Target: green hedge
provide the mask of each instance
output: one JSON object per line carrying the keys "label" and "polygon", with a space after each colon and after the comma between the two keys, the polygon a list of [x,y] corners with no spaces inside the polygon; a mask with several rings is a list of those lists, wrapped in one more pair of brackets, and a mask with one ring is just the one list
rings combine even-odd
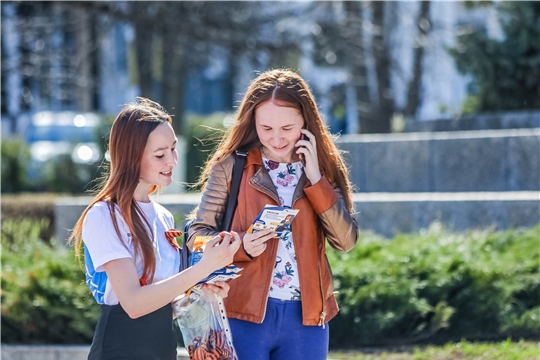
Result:
{"label": "green hedge", "polygon": [[[40,162],[31,160],[29,147],[22,139],[14,138],[10,139],[3,139],[1,145],[1,170],[2,193],[41,192],[48,192],[80,194],[92,189],[97,185],[97,180],[103,175],[104,171],[101,161],[91,164],[83,164],[75,163],[69,154],[60,155],[46,161]],[[104,136],[98,139],[102,149],[106,148],[104,144]],[[100,131],[105,132],[109,127],[103,127]]]}
{"label": "green hedge", "polygon": [[[35,221],[39,223],[43,220],[47,221],[44,225],[39,227],[40,231],[39,238],[48,243],[55,234],[54,223],[55,218],[54,209],[54,204],[56,197],[61,196],[57,194],[46,193],[36,194],[26,193],[24,194],[6,194],[2,195],[1,207],[2,221],[2,226],[6,220],[12,220],[16,222],[25,219]],[[10,232],[2,232],[3,236],[7,236],[11,241],[15,239]]]}
{"label": "green hedge", "polygon": [[[473,231],[461,234],[450,233],[436,226],[421,234],[401,235],[391,240],[363,233],[356,247],[348,253],[343,254],[328,250],[341,311],[330,323],[331,348],[392,344],[419,341],[435,342],[468,339],[487,339],[513,337],[540,337],[539,226],[528,230],[510,230],[505,232]],[[39,234],[49,221],[19,220],[4,220],[2,228],[1,319],[2,330],[1,341],[5,343],[90,343],[100,310],[84,283],[84,274],[70,249],[50,245],[41,240]]]}
{"label": "green hedge", "polygon": [[12,138],[3,138],[0,145],[1,161],[1,181],[2,185],[1,190],[2,193],[15,193],[27,190],[29,187],[29,181],[27,177],[27,167],[30,161],[31,157],[30,149],[21,138],[14,137]]}
{"label": "green hedge", "polygon": [[64,247],[50,245],[40,239],[39,233],[48,226],[48,220],[39,221],[24,219],[22,220],[6,220],[2,222],[1,287],[1,343],[19,343],[32,344],[36,343],[65,344],[90,343],[99,314],[99,308],[84,283],[84,274],[74,256],[73,252]]}
{"label": "green hedge", "polygon": [[511,230],[504,232],[482,231],[472,231],[462,234],[449,233],[435,224],[430,230],[420,234],[400,235],[390,241],[369,234],[361,237],[356,247],[348,253],[342,254],[329,250],[329,259],[333,267],[334,282],[342,312],[331,322],[331,345],[338,348],[344,345],[382,344],[427,340],[434,342],[468,339],[492,339],[500,337],[540,336],[540,307],[539,244],[540,225],[528,230]]}

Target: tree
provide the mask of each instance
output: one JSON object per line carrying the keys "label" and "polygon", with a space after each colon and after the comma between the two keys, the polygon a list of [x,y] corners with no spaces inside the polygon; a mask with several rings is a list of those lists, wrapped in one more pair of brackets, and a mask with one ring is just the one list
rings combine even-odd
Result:
{"label": "tree", "polygon": [[407,102],[403,112],[404,118],[414,118],[420,105],[421,98],[420,96],[422,77],[423,62],[425,51],[425,47],[427,43],[427,34],[431,26],[429,18],[430,4],[432,3],[428,0],[420,1],[420,8],[417,20],[418,33],[415,42],[413,62],[413,74],[411,80],[409,81],[407,95]]}
{"label": "tree", "polygon": [[385,31],[384,20],[386,7],[392,4],[381,1],[375,1],[372,3],[373,11],[373,22],[374,30],[372,40],[373,51],[375,62],[375,69],[377,81],[377,89],[378,101],[373,116],[369,119],[368,128],[361,132],[370,133],[389,133],[391,129],[391,121],[394,111],[394,102],[391,85],[390,70],[391,65],[389,51],[385,37]]}
{"label": "tree", "polygon": [[504,34],[504,39],[500,40],[489,38],[484,28],[469,26],[469,31],[458,37],[458,45],[449,52],[455,59],[458,70],[464,74],[470,74],[472,78],[471,94],[477,97],[477,110],[482,111],[514,110],[521,109],[540,109],[540,2],[528,1],[509,1],[496,5]]}
{"label": "tree", "polygon": [[203,67],[206,63],[212,46],[220,46],[231,48],[238,45],[237,39],[241,31],[246,32],[249,26],[256,30],[255,24],[249,21],[240,25],[231,14],[252,6],[251,4],[243,5],[237,2],[215,3],[186,1],[178,2],[127,2],[123,7],[98,3],[90,3],[100,12],[118,21],[123,21],[131,24],[135,30],[134,46],[135,45],[137,77],[141,96],[151,98],[161,103],[175,118],[173,125],[178,134],[184,134],[184,91],[186,78],[190,70]]}
{"label": "tree", "polygon": [[[278,17],[288,10],[266,11],[273,8],[260,2],[157,1],[153,2],[132,1],[128,2],[95,2],[82,1],[76,2],[10,3],[17,8],[18,33],[21,39],[18,51],[22,54],[20,64],[17,69],[2,69],[2,76],[10,70],[22,73],[23,96],[21,96],[22,109],[31,107],[32,92],[39,88],[41,94],[52,94],[49,88],[62,89],[60,99],[51,99],[60,109],[64,106],[77,108],[81,110],[93,110],[99,108],[95,94],[98,78],[96,62],[101,39],[105,38],[113,25],[119,22],[131,24],[135,34],[133,46],[136,62],[136,76],[141,96],[148,97],[160,102],[175,117],[174,126],[177,134],[183,134],[184,91],[187,75],[194,69],[203,69],[214,50],[219,49],[231,61],[235,61],[244,54],[267,50],[271,53],[278,53],[286,42],[281,41],[281,33],[272,31]],[[228,64],[230,82],[234,81],[235,64]],[[5,65],[5,56],[2,50],[2,60]],[[233,95],[229,106],[233,108]],[[55,107],[45,102],[44,106]],[[6,98],[5,90],[2,96]]]}
{"label": "tree", "polygon": [[[95,13],[86,11],[82,3],[40,2],[2,2],[2,17],[8,22],[16,24],[10,30],[2,32],[2,79],[17,73],[20,77],[20,87],[3,82],[2,89],[3,93],[2,113],[10,112],[15,122],[17,112],[30,110],[35,106],[34,102],[39,99],[39,107],[52,109],[75,108],[84,111],[94,110],[97,104],[96,93],[97,68],[96,64],[97,52],[96,40],[99,36],[97,29]],[[8,93],[16,93],[19,97],[19,105],[14,109],[10,109],[3,103],[8,101]],[[6,62],[7,56],[12,59]],[[35,96],[38,91],[40,96]]]}
{"label": "tree", "polygon": [[367,54],[363,26],[363,8],[365,5],[360,2],[352,1],[344,2],[346,17],[346,25],[344,31],[348,32],[344,37],[345,43],[349,50],[345,52],[349,57],[348,62],[351,70],[352,84],[355,90],[356,98],[356,105],[359,121],[359,128],[366,133],[372,114],[366,62]]}
{"label": "tree", "polygon": [[[342,66],[349,69],[351,76],[350,80],[356,92],[356,105],[361,133],[390,133],[390,122],[394,112],[394,100],[391,85],[391,70],[392,66],[387,41],[388,33],[394,30],[391,25],[385,23],[385,14],[388,8],[396,4],[392,2],[375,1],[371,2],[345,1],[341,2],[317,2],[314,6],[320,9],[319,31],[315,33],[314,40],[317,46],[314,55],[317,64],[329,66]],[[368,72],[367,59],[371,55],[374,62],[376,83],[371,89],[368,80]],[[365,18],[364,13],[369,6],[373,12],[371,22]]]}

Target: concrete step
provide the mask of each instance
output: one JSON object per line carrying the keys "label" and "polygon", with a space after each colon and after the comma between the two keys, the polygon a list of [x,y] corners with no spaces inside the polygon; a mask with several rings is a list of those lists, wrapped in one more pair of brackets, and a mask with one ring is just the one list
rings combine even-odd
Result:
{"label": "concrete step", "polygon": [[[3,345],[1,347],[1,360],[86,360],[87,358],[90,347],[84,345],[80,346],[76,345]],[[177,360],[189,360],[189,356],[187,352],[184,348],[179,348],[177,351]]]}
{"label": "concrete step", "polygon": [[487,191],[540,191],[540,128],[528,129],[491,130],[419,133],[348,135],[341,136],[338,141],[338,147],[348,152],[344,157],[350,169],[350,179],[359,192],[464,192]]}
{"label": "concrete step", "polygon": [[[415,232],[428,227],[434,222],[439,222],[450,230],[461,231],[477,228],[493,227],[498,230],[522,227],[531,228],[540,222],[540,191],[511,191],[509,192],[419,192],[397,193],[357,193],[353,194],[357,220],[362,230],[370,230],[387,237],[391,237],[397,233],[406,233]],[[80,215],[91,200],[88,196],[80,198],[59,198],[55,204],[55,224],[57,237],[64,245],[69,235],[68,229],[72,228]],[[181,220],[200,202],[201,194],[163,194],[153,198]],[[177,228],[182,228],[182,224],[177,224]]]}
{"label": "concrete step", "polygon": [[363,230],[370,230],[387,237],[392,237],[398,233],[407,233],[416,232],[429,227],[432,223],[437,222],[445,226],[448,230],[460,232],[472,229],[483,229],[491,227],[499,231],[511,228],[532,228],[540,222],[540,191],[513,191],[511,192],[469,192],[447,193],[358,193],[353,195],[359,226]]}

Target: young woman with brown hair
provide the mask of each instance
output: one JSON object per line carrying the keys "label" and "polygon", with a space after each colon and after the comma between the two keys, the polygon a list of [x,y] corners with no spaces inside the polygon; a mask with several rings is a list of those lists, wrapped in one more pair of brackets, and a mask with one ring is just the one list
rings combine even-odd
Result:
{"label": "young woman with brown hair", "polygon": [[[352,214],[351,190],[346,167],[320,115],[312,94],[303,79],[297,74],[288,70],[272,70],[259,75],[250,85],[238,110],[235,122],[202,172],[200,183],[203,187],[203,195],[190,230],[190,243],[199,235],[215,235],[220,229],[231,179],[235,149],[248,150],[238,197],[238,204],[231,227],[242,238],[242,249],[235,254],[234,263],[243,268],[241,277],[231,282],[229,295],[225,302],[235,346],[240,360],[273,359],[325,359],[328,351],[328,331],[327,322],[337,314],[338,308],[333,292],[330,267],[325,254],[326,241],[337,251],[348,251],[356,244],[359,230]],[[290,227],[278,238],[269,229],[251,234],[245,232],[266,204],[288,206],[299,210]]]}
{"label": "young woman with brown hair", "polygon": [[[234,253],[239,249],[241,239],[235,232],[217,234],[209,243],[200,262],[179,274],[179,264],[178,245],[175,239],[174,220],[172,214],[163,207],[152,200],[149,196],[161,187],[170,185],[172,181],[172,170],[177,162],[178,156],[175,148],[177,140],[171,125],[172,119],[158,103],[139,97],[139,101],[125,106],[116,118],[111,128],[109,141],[110,171],[101,189],[83,213],[73,231],[71,239],[75,244],[77,256],[84,250],[87,283],[96,300],[101,306],[101,313],[90,351],[89,359],[176,359],[176,339],[173,332],[172,300],[212,272],[232,262]],[[204,285],[223,297],[227,296],[229,286],[222,282],[215,285]]]}

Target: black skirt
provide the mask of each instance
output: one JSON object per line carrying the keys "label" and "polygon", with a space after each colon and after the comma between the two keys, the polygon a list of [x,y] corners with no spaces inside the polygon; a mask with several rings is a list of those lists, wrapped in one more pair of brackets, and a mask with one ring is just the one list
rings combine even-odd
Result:
{"label": "black skirt", "polygon": [[169,304],[151,313],[136,319],[131,319],[120,305],[101,305],[101,314],[96,329],[88,358],[90,360],[128,359],[133,360],[176,360],[176,340],[173,328],[172,309]]}

